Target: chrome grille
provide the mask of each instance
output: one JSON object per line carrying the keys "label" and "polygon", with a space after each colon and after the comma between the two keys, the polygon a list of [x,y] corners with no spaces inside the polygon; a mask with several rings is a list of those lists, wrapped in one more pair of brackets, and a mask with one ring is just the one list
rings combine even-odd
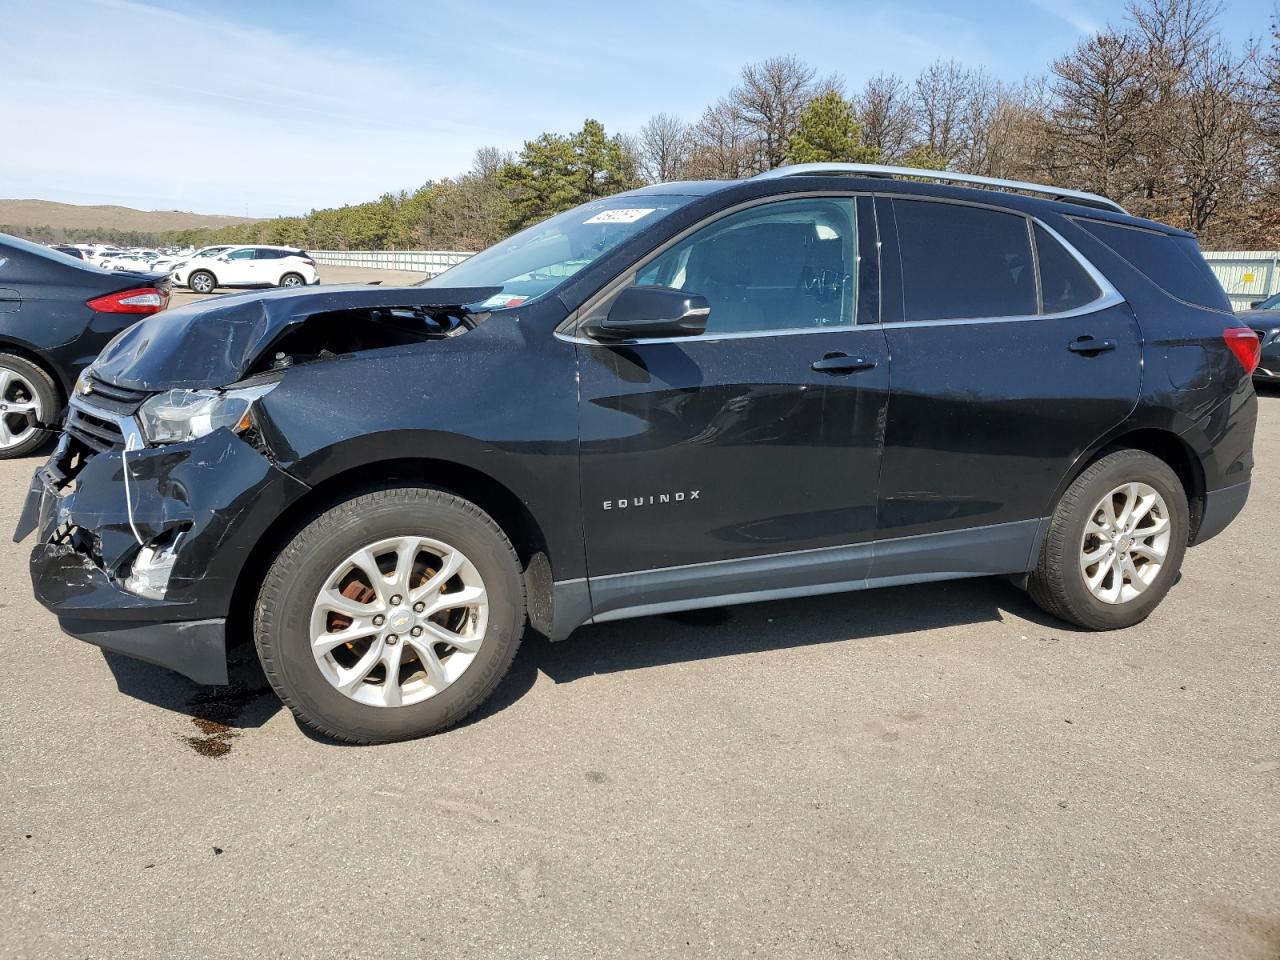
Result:
{"label": "chrome grille", "polygon": [[124,433],[118,421],[108,415],[101,416],[85,409],[79,403],[73,402],[69,408],[65,428],[66,432],[96,453],[124,446]]}
{"label": "chrome grille", "polygon": [[140,404],[151,395],[150,392],[126,388],[111,384],[90,375],[85,378],[85,390],[77,394],[86,403],[117,415],[132,415]]}
{"label": "chrome grille", "polygon": [[[108,383],[90,375],[84,378],[82,389],[78,387],[69,404],[64,431],[83,446],[87,455],[125,447],[130,437],[139,433],[134,415],[141,403],[152,395],[148,392],[126,388]],[[141,446],[140,434],[136,439],[135,446]]]}

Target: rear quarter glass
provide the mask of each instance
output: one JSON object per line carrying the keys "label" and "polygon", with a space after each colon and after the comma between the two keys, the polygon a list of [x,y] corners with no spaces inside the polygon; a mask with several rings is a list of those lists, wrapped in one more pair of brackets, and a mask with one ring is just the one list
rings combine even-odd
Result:
{"label": "rear quarter glass", "polygon": [[1077,224],[1103,243],[1166,294],[1182,302],[1225,313],[1232,313],[1230,301],[1202,255],[1195,238],[1172,236],[1151,230],[1081,218],[1076,218]]}

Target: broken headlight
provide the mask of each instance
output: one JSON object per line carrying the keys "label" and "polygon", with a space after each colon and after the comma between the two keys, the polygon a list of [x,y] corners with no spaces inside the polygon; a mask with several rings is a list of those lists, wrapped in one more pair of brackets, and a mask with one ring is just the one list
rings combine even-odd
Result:
{"label": "broken headlight", "polygon": [[250,427],[248,415],[253,403],[276,386],[276,381],[251,387],[222,390],[171,390],[153,397],[143,403],[138,412],[138,419],[145,438],[150,444],[165,444],[192,440],[209,434],[224,426],[240,434]]}

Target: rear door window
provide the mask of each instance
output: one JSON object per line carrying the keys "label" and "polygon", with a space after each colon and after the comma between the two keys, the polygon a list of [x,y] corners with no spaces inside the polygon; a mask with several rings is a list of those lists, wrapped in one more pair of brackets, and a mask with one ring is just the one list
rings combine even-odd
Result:
{"label": "rear door window", "polygon": [[918,200],[893,199],[902,270],[904,318],[909,321],[1030,316],[1038,313],[1036,277],[1027,218],[1019,215],[959,204]]}

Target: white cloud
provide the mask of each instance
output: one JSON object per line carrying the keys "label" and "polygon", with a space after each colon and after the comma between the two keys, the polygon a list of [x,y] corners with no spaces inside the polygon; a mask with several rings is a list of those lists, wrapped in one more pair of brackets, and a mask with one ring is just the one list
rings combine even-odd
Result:
{"label": "white cloud", "polygon": [[6,65],[0,129],[25,132],[0,153],[0,189],[5,195],[133,204],[259,215],[304,211],[313,205],[357,201],[467,168],[474,147],[495,139],[495,131],[473,120],[478,97],[471,91],[464,98],[443,69],[408,72],[341,50],[298,42],[268,31],[123,0],[98,0],[76,8],[74,23],[61,22],[36,4],[5,10],[0,58]]}
{"label": "white cloud", "polygon": [[1031,0],[1035,7],[1062,20],[1074,28],[1080,35],[1091,36],[1102,31],[1104,23],[1100,21],[1089,11],[1073,0]]}
{"label": "white cloud", "polygon": [[[475,148],[491,144],[510,150],[544,130],[568,131],[592,115],[612,131],[633,129],[661,109],[693,118],[734,83],[744,62],[793,51],[824,74],[837,71],[856,89],[873,72],[895,71],[908,78],[939,56],[992,66],[988,34],[961,14],[906,9],[893,0],[793,0],[783,9],[772,0],[733,0],[733,4],[700,6],[683,0],[654,0],[631,15],[599,2],[567,5],[549,17],[515,0],[427,4],[345,0],[260,8],[253,16],[236,4],[91,0],[64,6],[0,0],[0,61],[4,66],[0,121],[8,147],[0,152],[0,195],[261,216],[366,200],[467,169]],[[289,11],[300,12],[307,22],[290,26]]]}

